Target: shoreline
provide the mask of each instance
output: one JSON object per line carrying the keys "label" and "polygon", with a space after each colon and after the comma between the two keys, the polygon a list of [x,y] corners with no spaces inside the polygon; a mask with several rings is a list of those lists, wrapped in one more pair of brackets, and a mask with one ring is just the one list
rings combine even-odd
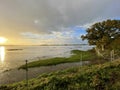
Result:
{"label": "shoreline", "polygon": [[[35,78],[29,80],[29,89],[33,90],[42,89],[40,90],[49,89],[53,89],[57,90],[58,88],[61,89],[66,89],[64,90],[71,89],[75,90],[78,89],[83,89],[85,90],[90,89],[94,89],[98,87],[106,89],[115,89],[119,90],[120,84],[120,76],[119,78],[120,72],[118,72],[120,69],[120,60],[115,60],[111,62],[107,62],[103,64],[93,65],[86,66],[80,67],[76,67],[67,69],[60,71],[53,72],[48,74],[48,73],[43,74]],[[26,90],[26,82],[24,79],[23,81],[12,84],[9,84],[0,86],[0,89],[9,90],[21,89],[25,89]],[[117,75],[115,78],[114,75]]]}
{"label": "shoreline", "polygon": [[[31,68],[28,69],[29,79],[32,79],[38,77],[40,75],[45,74],[43,73],[49,74],[50,73],[59,71],[67,69],[73,67],[73,68],[83,66],[89,65],[91,63],[88,61],[84,61],[82,62],[65,63],[56,65],[48,66],[43,66],[39,67]],[[7,71],[2,74],[3,76],[4,77],[0,78],[0,83],[1,85],[8,84],[12,84],[18,82],[20,82],[26,79],[25,77],[26,71],[23,69],[18,70],[17,68],[15,69],[13,69],[9,71]]]}
{"label": "shoreline", "polygon": [[[27,66],[29,67],[27,68],[31,68],[43,66],[49,66],[61,64],[65,63],[69,63],[83,61],[88,61],[92,60],[96,58],[98,58],[94,51],[90,50],[86,51],[76,50],[72,50],[71,53],[72,55],[69,57],[57,57],[48,59],[44,59],[35,61],[29,62]],[[18,68],[19,69],[26,69],[26,65],[23,65]]]}

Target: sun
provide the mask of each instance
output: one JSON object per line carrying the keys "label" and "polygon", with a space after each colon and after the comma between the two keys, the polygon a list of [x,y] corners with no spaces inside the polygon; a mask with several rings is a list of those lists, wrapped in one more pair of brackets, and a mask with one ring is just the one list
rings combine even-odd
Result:
{"label": "sun", "polygon": [[7,40],[6,38],[2,37],[0,37],[0,44],[4,44]]}

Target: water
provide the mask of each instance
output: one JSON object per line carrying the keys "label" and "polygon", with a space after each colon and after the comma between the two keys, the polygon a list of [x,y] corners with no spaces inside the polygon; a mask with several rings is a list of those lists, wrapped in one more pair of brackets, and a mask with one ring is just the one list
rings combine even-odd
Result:
{"label": "water", "polygon": [[[82,50],[87,50],[91,48],[90,46],[0,46],[0,84],[4,84],[11,83],[18,81],[24,80],[25,78],[25,71],[23,70],[18,70],[17,68],[21,65],[25,64],[25,60],[28,60],[29,62],[34,61],[40,59],[50,58],[57,57],[69,57],[71,55],[70,51],[73,50],[77,49]],[[71,67],[71,64],[72,64],[73,68],[74,66],[78,66],[82,63],[66,63],[67,64],[62,64],[54,66],[41,67],[37,68],[33,68],[29,70],[29,78],[31,78],[35,77],[40,74],[43,73],[55,71],[60,70]],[[85,63],[87,63],[86,61]]]}

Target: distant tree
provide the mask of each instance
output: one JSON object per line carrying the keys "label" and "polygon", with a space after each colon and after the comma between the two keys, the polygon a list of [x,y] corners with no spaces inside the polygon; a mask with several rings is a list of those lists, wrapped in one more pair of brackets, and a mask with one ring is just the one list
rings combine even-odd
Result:
{"label": "distant tree", "polygon": [[96,45],[96,49],[97,48],[102,51],[104,51],[107,47],[108,46],[115,40],[120,36],[120,20],[108,20],[104,21],[96,23],[86,30],[88,32],[86,33],[88,34],[84,35],[81,36],[82,40],[83,40],[87,39],[89,44],[92,45]]}

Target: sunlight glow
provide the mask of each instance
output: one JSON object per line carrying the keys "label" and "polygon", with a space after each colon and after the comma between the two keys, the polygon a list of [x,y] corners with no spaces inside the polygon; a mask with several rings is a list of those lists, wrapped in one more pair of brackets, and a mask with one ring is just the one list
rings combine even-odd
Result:
{"label": "sunlight glow", "polygon": [[3,62],[4,62],[5,56],[5,47],[1,46],[0,49],[0,61]]}
{"label": "sunlight glow", "polygon": [[0,44],[4,44],[7,40],[6,38],[2,37],[0,37]]}

